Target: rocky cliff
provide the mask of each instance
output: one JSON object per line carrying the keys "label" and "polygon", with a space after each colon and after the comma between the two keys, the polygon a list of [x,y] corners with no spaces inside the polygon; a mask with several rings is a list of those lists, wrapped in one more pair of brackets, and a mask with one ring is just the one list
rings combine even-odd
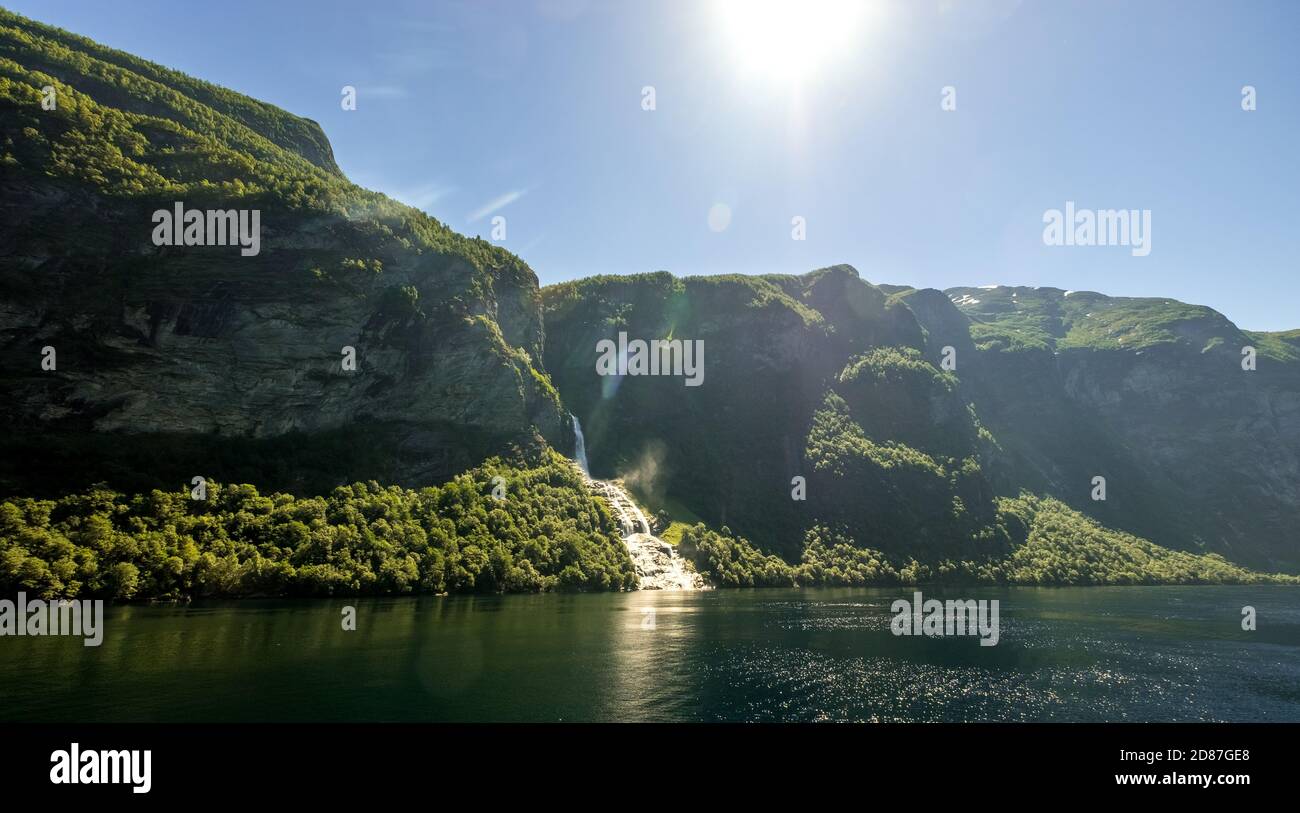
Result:
{"label": "rocky cliff", "polygon": [[[819,511],[815,506],[863,483],[841,482],[830,466],[817,470],[808,459],[810,429],[837,389],[854,404],[868,402],[871,386],[840,378],[850,360],[875,347],[915,347],[923,341],[921,328],[907,307],[863,280],[849,266],[836,266],[801,276],[675,278],[666,273],[621,277],[599,277],[547,287],[543,292],[548,337],[546,362],[569,408],[581,418],[593,475],[626,477],[646,491],[653,504],[660,491],[715,527],[731,525],[771,550],[797,560],[805,529]],[[594,364],[596,343],[622,333],[645,340],[674,338],[702,342],[704,377],[701,386],[689,387],[681,376],[600,376]],[[900,391],[916,385],[916,399],[947,402],[943,385],[924,376],[885,383]],[[807,502],[791,501],[792,479],[798,475],[818,482]],[[879,518],[916,512],[902,504],[917,493],[895,492]],[[898,526],[893,531],[900,538],[913,526]],[[961,408],[960,421],[971,421]]]}
{"label": "rocky cliff", "polygon": [[[866,283],[851,267],[837,266],[798,277],[676,279],[667,274],[596,278],[543,289],[548,336],[547,363],[566,402],[583,421],[592,468],[602,476],[646,476],[652,502],[679,506],[716,526],[727,525],[794,562],[809,529],[820,524],[842,530],[862,547],[954,558],[981,546],[1004,547],[1015,534],[995,517],[995,497],[1028,491],[1053,496],[1109,525],[1178,550],[1220,553],[1237,562],[1277,570],[1300,570],[1293,530],[1300,521],[1300,358],[1297,335],[1242,332],[1214,310],[1166,300],[1132,300],[1048,288],[961,288],[944,292]],[[703,339],[706,384],[692,390],[673,377],[601,377],[594,368],[596,342],[623,330],[631,337]],[[794,476],[806,477],[807,500],[792,500]],[[1242,370],[1242,347],[1255,347],[1256,370]],[[1106,477],[1106,500],[1092,499],[1096,476]],[[955,369],[943,369],[946,347]]]}
{"label": "rocky cliff", "polygon": [[[619,478],[679,520],[733,528],[789,561],[823,547],[846,563],[864,548],[940,562],[993,558],[1028,548],[1034,525],[1008,499],[1024,491],[1053,496],[1111,526],[1176,549],[1221,553],[1239,563],[1279,570],[1300,570],[1293,530],[1300,521],[1300,333],[1245,332],[1211,309],[1160,299],[1135,300],[1045,288],[959,288],[944,292],[868,283],[847,265],[794,276],[677,278],[667,273],[592,278],[539,289],[535,275],[521,259],[346,180],[315,122],[0,10],[0,378],[6,398],[0,421],[0,494],[63,494],[102,479],[129,493],[185,485],[195,475],[304,494],[363,479],[414,486],[440,481],[510,447],[573,449],[566,407],[582,418],[593,475]],[[618,338],[702,343],[700,387],[679,376],[603,376],[596,373],[597,344]],[[181,208],[259,213],[257,250],[219,241],[159,245],[153,213]],[[1067,583],[1094,553],[1092,527],[1070,518],[1073,536],[1052,525],[1053,557],[1062,558],[1052,580]],[[1126,561],[1110,571],[1132,582],[1143,569]],[[1106,500],[1091,499],[1098,476],[1106,478]],[[1148,556],[1126,541],[1123,556]],[[1065,512],[1037,511],[1054,523]]]}
{"label": "rocky cliff", "polygon": [[[545,437],[565,446],[569,437],[558,398],[541,366],[543,336],[537,278],[520,259],[482,241],[461,237],[427,215],[350,184],[338,171],[320,127],[278,109],[5,12],[0,12],[0,366],[6,397],[3,419],[7,446],[0,484],[8,491],[63,489],[102,477],[127,488],[187,482],[193,474],[272,487],[315,490],[369,476],[412,485],[439,480],[508,445]],[[180,203],[187,209],[259,211],[259,253],[245,257],[237,245],[154,245],[152,214]]]}
{"label": "rocky cliff", "polygon": [[[918,311],[934,345],[972,338],[978,350],[958,373],[982,419],[1006,450],[1004,478],[1053,495],[1111,525],[1125,528],[1166,546],[1223,553],[1233,560],[1276,569],[1300,569],[1295,529],[1300,522],[1300,360],[1295,335],[1244,332],[1214,310],[1165,299],[1131,299],[1053,288],[1000,287],[950,289],[951,310]],[[1106,476],[1106,501],[1092,500],[1091,478]],[[1245,348],[1254,348],[1254,370],[1242,369]]]}

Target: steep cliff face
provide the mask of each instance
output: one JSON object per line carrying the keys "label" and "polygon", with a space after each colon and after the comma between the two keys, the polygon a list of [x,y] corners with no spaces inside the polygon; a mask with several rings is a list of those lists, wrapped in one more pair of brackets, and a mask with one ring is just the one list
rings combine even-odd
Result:
{"label": "steep cliff face", "polygon": [[[992,555],[1015,540],[995,497],[1029,489],[1174,549],[1221,552],[1239,563],[1279,570],[1300,570],[1300,333],[1247,333],[1207,307],[1044,288],[959,288],[943,292],[867,283],[846,265],[795,276],[676,278],[666,273],[588,279],[540,289],[521,259],[345,180],[314,122],[0,10],[0,381],[6,397],[0,425],[0,493],[58,494],[102,479],[128,492],[189,482],[194,474],[306,494],[364,478],[413,486],[438,481],[512,445],[574,447],[566,409],[582,417],[594,474],[626,476],[634,486],[717,526],[729,525],[793,561],[818,525],[890,553],[961,557],[973,543]],[[236,244],[155,245],[153,212],[184,209],[259,212],[258,249],[247,257]],[[700,387],[679,376],[601,376],[596,369],[599,341],[631,339],[698,342]],[[1091,499],[1097,476],[1106,477],[1107,499]],[[1241,368],[1246,347],[1254,348],[1255,370]],[[808,499],[790,499],[803,477]]]}
{"label": "steep cliff face", "polygon": [[[711,524],[736,528],[768,549],[796,558],[816,505],[827,506],[828,495],[861,486],[856,480],[834,486],[833,465],[817,471],[808,457],[809,432],[833,387],[841,388],[851,403],[867,405],[873,385],[858,380],[846,366],[854,357],[877,346],[918,347],[923,335],[912,313],[843,265],[796,277],[721,276],[678,279],[664,273],[624,277],[597,277],[543,289],[547,330],[547,362],[568,407],[581,417],[591,468],[597,476],[625,476],[642,489],[677,501]],[[690,387],[683,375],[600,376],[595,365],[599,341],[616,339],[621,332],[631,340],[682,340],[702,343],[703,381]],[[808,502],[791,500],[792,478],[820,480]],[[952,405],[938,389],[916,392],[915,399],[942,412]],[[881,387],[899,396],[912,382],[892,379]],[[889,500],[892,505],[908,497],[900,491]]]}
{"label": "steep cliff face", "polygon": [[[1300,518],[1300,364],[1296,334],[1247,334],[1210,309],[1164,300],[1130,300],[1053,289],[963,288],[945,292],[868,284],[845,265],[794,277],[676,279],[666,274],[599,278],[544,288],[548,365],[566,402],[583,420],[593,469],[606,475],[646,476],[665,499],[716,525],[725,524],[793,562],[809,529],[822,524],[843,532],[861,546],[934,559],[1005,553],[1015,533],[995,512],[995,497],[1028,491],[1054,496],[1104,523],[1175,549],[1220,553],[1239,563],[1276,570],[1300,570],[1293,530]],[[598,376],[596,342],[624,330],[633,338],[703,338],[707,381],[693,390],[674,377]],[[793,476],[806,477],[807,500],[791,500]],[[1256,347],[1257,370],[1241,369],[1243,346]],[[1092,500],[1095,476],[1106,477],[1106,500]]]}
{"label": "steep cliff face", "polygon": [[[664,272],[630,277],[601,277],[543,289],[548,336],[547,363],[569,409],[581,418],[593,476],[629,475],[640,487],[684,495],[698,515],[721,525],[736,517],[756,516],[784,492],[797,461],[824,361],[817,356],[829,330],[823,319],[767,280],[733,277],[679,280]],[[685,375],[602,377],[596,371],[596,346],[602,340],[616,341],[622,332],[631,340],[671,339],[702,343],[702,384],[687,387]],[[776,525],[793,518],[768,515]]]}
{"label": "steep cliff face", "polygon": [[[517,258],[486,243],[457,235],[430,217],[352,185],[339,174],[319,127],[282,111],[7,13],[0,16],[0,366],[6,394],[4,420],[9,453],[0,480],[6,489],[58,489],[103,475],[127,488],[189,480],[189,473],[280,488],[316,489],[369,476],[415,485],[443,478],[508,445],[542,436],[565,444],[564,411],[541,366],[543,334],[536,276]],[[154,210],[258,210],[261,250],[243,257],[240,245],[154,245]],[[276,458],[274,472],[230,459],[234,447],[246,458]],[[45,110],[46,86],[56,88],[57,105]]]}
{"label": "steep cliff face", "polygon": [[[1259,334],[1242,331],[1215,310],[1167,300],[1115,298],[1093,293],[1005,286],[991,289],[958,288],[947,291],[980,347],[970,366],[957,369],[984,421],[1011,455],[1007,461],[1013,478],[1050,493],[1106,522],[1172,547],[1221,552],[1237,561],[1263,567],[1295,570],[1300,562],[1293,531],[1300,521],[1300,360],[1292,334]],[[1093,501],[1091,477],[1106,476],[1107,500]],[[1255,347],[1256,370],[1244,370],[1242,349]],[[930,331],[952,335],[947,327]]]}

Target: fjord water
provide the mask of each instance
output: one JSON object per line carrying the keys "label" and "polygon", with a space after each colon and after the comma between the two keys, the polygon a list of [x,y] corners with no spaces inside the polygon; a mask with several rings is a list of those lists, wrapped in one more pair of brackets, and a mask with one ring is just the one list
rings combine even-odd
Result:
{"label": "fjord water", "polygon": [[[910,638],[891,635],[889,606],[895,598],[911,598],[911,588],[667,591],[606,594],[217,602],[171,607],[123,606],[108,608],[103,646],[87,648],[76,638],[0,638],[0,719],[39,721],[992,721],[1300,720],[1300,590],[1286,587],[1127,587],[1101,588],[924,589],[926,598],[1000,599],[1001,637],[997,646],[980,647],[977,638]],[[341,630],[341,610],[348,604],[357,607],[357,631]],[[1258,630],[1241,630],[1241,607],[1256,607]]]}

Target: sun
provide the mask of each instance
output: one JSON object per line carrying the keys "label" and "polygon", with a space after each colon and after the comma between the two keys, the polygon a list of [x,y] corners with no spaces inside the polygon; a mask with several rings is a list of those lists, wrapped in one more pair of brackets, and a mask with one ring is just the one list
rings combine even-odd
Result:
{"label": "sun", "polygon": [[731,47],[731,57],[744,72],[769,79],[796,82],[812,77],[827,63],[850,52],[874,4],[871,0],[715,0],[719,23]]}

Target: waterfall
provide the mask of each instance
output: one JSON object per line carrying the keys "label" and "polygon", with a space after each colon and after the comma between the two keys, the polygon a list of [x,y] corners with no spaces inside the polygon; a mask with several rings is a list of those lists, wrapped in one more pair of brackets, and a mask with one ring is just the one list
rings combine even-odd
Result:
{"label": "waterfall", "polygon": [[576,415],[570,414],[573,424],[575,435],[575,458],[582,471],[590,477],[590,472],[585,447],[585,440],[579,420]]}
{"label": "waterfall", "polygon": [[647,519],[641,509],[624,489],[624,495],[625,495],[630,507],[632,516],[636,521],[640,533],[647,535],[651,535],[651,530]]}
{"label": "waterfall", "polygon": [[623,540],[640,579],[640,589],[696,590],[708,588],[706,582],[668,543],[653,535],[647,517],[620,481],[595,480],[591,479],[585,446],[585,440],[579,419],[570,412],[575,435],[574,459],[584,475],[587,488],[603,497],[613,512],[621,528]]}
{"label": "waterfall", "polygon": [[703,579],[674,549],[670,544],[653,535],[644,513],[620,481],[588,480],[588,486],[596,493],[605,498],[621,527],[624,543],[640,578],[640,589],[695,590],[708,588]]}

